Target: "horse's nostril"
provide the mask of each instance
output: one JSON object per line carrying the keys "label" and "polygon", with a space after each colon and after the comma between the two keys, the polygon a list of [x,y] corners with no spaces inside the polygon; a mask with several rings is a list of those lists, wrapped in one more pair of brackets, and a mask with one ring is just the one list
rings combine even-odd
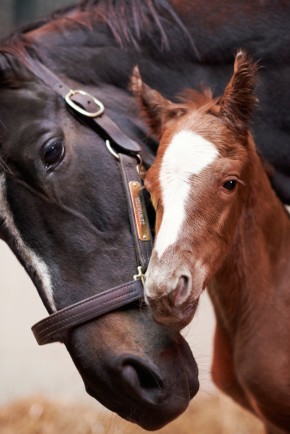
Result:
{"label": "horse's nostril", "polygon": [[178,282],[175,290],[174,291],[174,305],[177,306],[183,304],[183,303],[188,297],[190,293],[191,289],[190,278],[186,275],[181,275],[178,280]]}
{"label": "horse's nostril", "polygon": [[158,400],[162,397],[163,393],[163,382],[158,372],[158,368],[152,365],[152,363],[147,363],[143,360],[137,357],[133,356],[126,356],[120,360],[121,364],[119,365],[121,368],[120,374],[122,382],[125,383],[127,391],[129,391],[134,395],[140,395],[148,401],[152,401]]}
{"label": "horse's nostril", "polygon": [[148,389],[153,388],[160,387],[160,383],[157,379],[156,375],[154,375],[152,371],[147,369],[143,366],[139,364],[138,365],[126,364],[128,365],[124,366],[123,373],[124,378],[126,378],[131,384],[136,383],[134,384],[144,389]]}

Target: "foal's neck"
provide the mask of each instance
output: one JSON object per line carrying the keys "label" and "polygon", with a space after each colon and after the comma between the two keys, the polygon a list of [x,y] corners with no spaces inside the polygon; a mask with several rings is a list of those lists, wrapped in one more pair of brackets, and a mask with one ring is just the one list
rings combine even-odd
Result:
{"label": "foal's neck", "polygon": [[249,169],[246,181],[249,194],[241,215],[233,241],[222,267],[218,271],[209,286],[209,291],[218,317],[229,334],[234,333],[243,320],[248,321],[250,316],[259,315],[259,306],[264,311],[266,306],[273,305],[277,298],[275,294],[279,293],[279,299],[283,298],[283,294],[288,294],[290,289],[290,269],[289,265],[290,257],[290,219],[283,205],[277,197],[271,186],[263,165],[259,157],[253,148],[253,154],[250,158]]}

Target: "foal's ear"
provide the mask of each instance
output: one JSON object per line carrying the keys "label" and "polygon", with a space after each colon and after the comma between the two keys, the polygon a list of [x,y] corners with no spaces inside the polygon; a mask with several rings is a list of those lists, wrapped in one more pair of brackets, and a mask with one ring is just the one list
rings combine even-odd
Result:
{"label": "foal's ear", "polygon": [[139,69],[136,65],[131,76],[130,89],[136,97],[141,107],[142,113],[149,126],[155,134],[159,137],[162,135],[163,128],[167,122],[182,115],[187,111],[186,108],[181,105],[173,103],[161,95],[157,90],[153,89],[144,83],[140,73]]}
{"label": "foal's ear", "polygon": [[243,134],[247,134],[248,124],[253,111],[258,101],[254,94],[254,90],[256,81],[257,69],[257,65],[248,54],[241,50],[240,50],[235,57],[234,72],[225,90],[220,102],[220,115],[228,127],[236,132]]}

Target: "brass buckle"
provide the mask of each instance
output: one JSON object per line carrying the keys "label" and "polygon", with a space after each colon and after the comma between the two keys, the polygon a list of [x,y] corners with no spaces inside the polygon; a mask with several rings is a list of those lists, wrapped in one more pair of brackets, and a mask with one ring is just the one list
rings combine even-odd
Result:
{"label": "brass buckle", "polygon": [[[82,90],[70,90],[65,97],[65,99],[66,103],[76,111],[81,114],[87,117],[93,118],[101,115],[104,111],[104,106],[101,101],[100,101],[92,95]],[[86,97],[94,103],[98,108],[98,110],[94,112],[90,112],[86,110],[81,107],[71,99],[73,97],[72,96],[76,95],[79,94]]]}
{"label": "brass buckle", "polygon": [[137,268],[138,274],[137,274],[133,276],[134,280],[141,280],[141,281],[144,287],[145,283],[145,274],[143,273],[142,266],[138,266]]}

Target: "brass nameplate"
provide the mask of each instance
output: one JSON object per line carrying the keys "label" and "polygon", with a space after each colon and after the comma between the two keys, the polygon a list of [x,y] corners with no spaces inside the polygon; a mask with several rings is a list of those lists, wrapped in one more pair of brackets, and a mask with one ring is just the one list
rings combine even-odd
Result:
{"label": "brass nameplate", "polygon": [[136,181],[130,181],[129,186],[133,207],[135,220],[139,239],[143,241],[150,241],[150,232],[149,225],[147,220],[146,209],[144,199],[142,193],[142,187],[140,183]]}

